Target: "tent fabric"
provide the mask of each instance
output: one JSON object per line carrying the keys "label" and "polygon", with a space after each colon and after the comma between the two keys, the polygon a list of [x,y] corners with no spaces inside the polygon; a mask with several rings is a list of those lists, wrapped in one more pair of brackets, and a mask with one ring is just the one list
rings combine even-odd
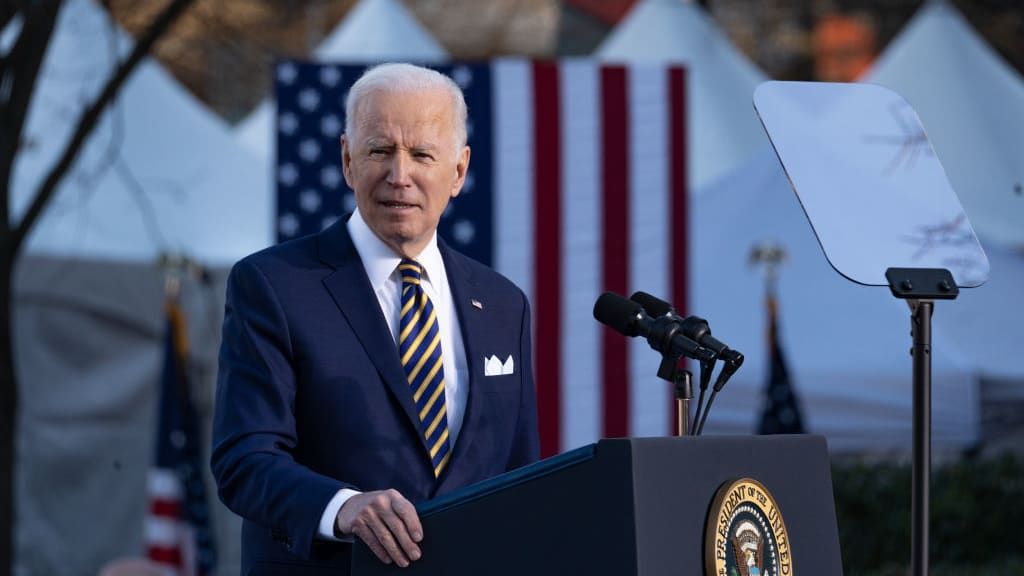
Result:
{"label": "tent fabric", "polygon": [[987,283],[973,289],[962,289],[956,300],[948,303],[938,303],[933,318],[933,330],[959,351],[975,372],[987,379],[1018,383],[1018,398],[1024,398],[1024,355],[1020,352],[1024,344],[1024,308],[1021,304],[1021,295],[1024,288],[1024,255],[981,237],[980,240],[990,262],[990,274]]}
{"label": "tent fabric", "polygon": [[681,0],[640,0],[597,49],[594,57],[608,63],[683,63],[687,69],[688,140],[689,146],[688,169],[691,194],[700,195],[705,186],[728,173],[768,143],[752,107],[751,99],[755,87],[767,78],[733,45],[704,10],[694,3]]}
{"label": "tent fabric", "polygon": [[404,59],[437,62],[448,59],[447,52],[404,6],[399,0],[361,0],[315,50],[315,57],[320,61],[339,60],[352,62],[388,59]]}
{"label": "tent fabric", "polygon": [[[97,573],[103,564],[118,557],[145,555],[142,537],[147,506],[146,472],[155,457],[159,381],[163,360],[164,300],[164,272],[155,266],[27,256],[18,267],[15,291],[15,350],[19,382],[20,410],[17,426],[16,487],[16,574],[80,575]],[[212,270],[208,285],[186,277],[182,287],[182,304],[188,319],[191,365],[197,407],[204,423],[204,452],[208,451],[226,270]],[[240,521],[217,501],[211,501],[222,574],[238,573]],[[216,494],[207,468],[208,494]]]}
{"label": "tent fabric", "polygon": [[[449,57],[446,51],[398,0],[361,0],[314,51],[314,59],[322,62],[361,63],[379,61],[407,61],[419,63],[434,63],[446,61]],[[235,129],[236,138],[251,152],[269,165],[273,158],[275,141],[273,127],[275,123],[276,109],[272,99],[265,99]]]}
{"label": "tent fabric", "polygon": [[890,87],[905,97],[915,108],[935,150],[976,231],[989,241],[1024,251],[1024,196],[1020,190],[1024,183],[1024,166],[1020,152],[1024,149],[1024,80],[975,31],[950,2],[932,0],[923,6],[908,25],[886,48],[864,80]]}
{"label": "tent fabric", "polygon": [[[172,77],[149,58],[141,63],[103,117],[27,240],[28,253],[135,261],[151,261],[164,252],[178,252],[207,263],[226,264],[271,243],[271,184],[257,161],[237,144],[225,124],[183,89]],[[68,0],[63,6],[45,59],[27,122],[23,145],[14,168],[11,208],[13,218],[20,219],[71,135],[86,102],[94,100],[119,59],[129,53],[132,43],[92,0]],[[230,215],[230,228],[224,221]]]}
{"label": "tent fabric", "polygon": [[[829,266],[776,157],[769,149],[712,186],[691,205],[691,311],[709,320],[715,336],[746,355],[746,362],[717,399],[706,432],[749,433],[755,429],[769,368],[765,335],[764,282],[758,269],[748,263],[751,251],[763,242],[778,245],[788,254],[778,273],[779,333],[788,360],[791,383],[801,399],[807,432],[825,435],[833,452],[908,453],[910,449],[912,414],[909,310],[905,303],[892,297],[887,288],[858,286],[846,280]],[[957,350],[940,334],[933,335],[933,445],[937,451],[957,451],[971,446],[978,438],[977,382]],[[940,302],[936,316],[946,308]]]}

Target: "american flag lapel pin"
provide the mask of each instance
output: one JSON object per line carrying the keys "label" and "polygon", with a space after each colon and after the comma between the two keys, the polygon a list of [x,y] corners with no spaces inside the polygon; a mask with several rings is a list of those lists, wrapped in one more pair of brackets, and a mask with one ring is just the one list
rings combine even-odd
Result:
{"label": "american flag lapel pin", "polygon": [[479,300],[475,299],[471,299],[471,305],[475,308],[481,310],[483,310],[483,306],[482,304]]}

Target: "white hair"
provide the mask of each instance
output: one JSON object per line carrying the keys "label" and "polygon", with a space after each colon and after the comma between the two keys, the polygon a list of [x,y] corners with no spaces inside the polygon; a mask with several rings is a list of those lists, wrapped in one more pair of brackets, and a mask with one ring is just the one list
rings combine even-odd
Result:
{"label": "white hair", "polygon": [[355,132],[355,119],[358,108],[363,99],[370,94],[379,91],[410,92],[426,90],[444,90],[451,98],[454,125],[455,149],[456,154],[467,144],[467,106],[461,89],[450,77],[431,69],[406,63],[386,63],[369,68],[353,85],[346,96],[345,109],[346,118],[345,132],[350,138]]}

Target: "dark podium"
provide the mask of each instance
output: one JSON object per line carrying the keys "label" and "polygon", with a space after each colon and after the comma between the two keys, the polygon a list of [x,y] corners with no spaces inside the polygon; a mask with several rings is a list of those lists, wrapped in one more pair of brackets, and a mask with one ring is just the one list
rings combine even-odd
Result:
{"label": "dark podium", "polygon": [[426,575],[462,575],[589,574],[626,576],[695,575],[705,574],[705,526],[718,487],[741,476],[758,480],[775,498],[789,534],[793,574],[842,575],[842,569],[826,441],[822,437],[798,435],[612,439],[583,447],[418,505],[425,533],[422,558],[405,569],[382,564],[361,542],[353,549],[352,572],[354,576],[385,574]]}

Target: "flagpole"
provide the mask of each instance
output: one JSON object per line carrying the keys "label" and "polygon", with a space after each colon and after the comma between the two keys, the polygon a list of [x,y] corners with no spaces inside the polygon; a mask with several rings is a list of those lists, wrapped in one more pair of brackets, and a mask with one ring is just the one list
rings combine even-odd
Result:
{"label": "flagpole", "polygon": [[764,273],[765,287],[765,296],[768,310],[770,315],[769,320],[769,337],[775,338],[773,329],[776,293],[777,270],[785,260],[787,256],[785,249],[780,245],[769,243],[764,243],[753,246],[749,258],[750,265],[762,267]]}
{"label": "flagpole", "polygon": [[775,291],[777,272],[778,267],[786,260],[787,256],[785,249],[779,245],[771,243],[764,243],[753,246],[748,260],[752,266],[759,266],[763,268],[765,278],[766,294],[768,296],[774,297]]}

